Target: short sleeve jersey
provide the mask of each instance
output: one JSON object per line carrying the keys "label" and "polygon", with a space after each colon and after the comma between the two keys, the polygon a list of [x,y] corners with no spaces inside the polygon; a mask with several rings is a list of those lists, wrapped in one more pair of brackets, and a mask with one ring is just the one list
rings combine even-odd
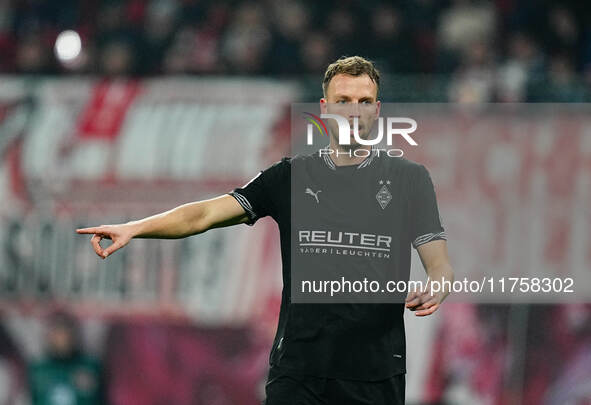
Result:
{"label": "short sleeve jersey", "polygon": [[[393,158],[374,151],[359,165],[338,166],[325,154],[299,155],[292,158],[285,157],[257,175],[242,187],[235,189],[230,193],[244,209],[249,218],[248,225],[253,225],[260,217],[271,216],[279,225],[282,263],[283,290],[278,326],[270,356],[270,364],[287,372],[325,377],[369,381],[375,381],[406,372],[406,351],[403,315],[404,303],[341,303],[313,304],[293,303],[291,297],[292,229],[292,168],[300,167],[311,173],[308,181],[310,186],[301,190],[301,198],[313,205],[332,201],[333,205],[325,214],[338,215],[338,220],[349,226],[362,226],[348,221],[345,210],[341,216],[339,210],[350,202],[351,209],[372,212],[376,215],[388,215],[381,225],[391,239],[390,263],[408,277],[410,272],[411,250],[431,241],[446,238],[439,214],[434,187],[427,169],[423,166],[403,158]],[[329,192],[338,183],[339,195]]]}

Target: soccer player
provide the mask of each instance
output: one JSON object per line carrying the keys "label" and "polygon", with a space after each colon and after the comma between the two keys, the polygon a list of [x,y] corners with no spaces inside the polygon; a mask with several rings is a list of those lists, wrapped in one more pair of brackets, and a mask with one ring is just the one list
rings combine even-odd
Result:
{"label": "soccer player", "polygon": [[49,318],[46,340],[46,352],[44,357],[31,363],[28,369],[28,382],[32,405],[41,405],[74,404],[97,405],[104,404],[104,385],[102,377],[102,367],[98,360],[84,352],[81,345],[79,325],[75,319],[67,313],[57,312]]}
{"label": "soccer player", "polygon": [[[92,234],[91,243],[98,256],[105,258],[124,246],[133,238],[180,238],[203,233],[210,229],[245,223],[252,226],[260,217],[270,216],[279,224],[284,285],[278,326],[270,356],[270,368],[266,388],[266,405],[293,404],[403,404],[405,395],[406,351],[403,315],[405,305],[418,316],[432,315],[449,292],[434,292],[429,289],[408,293],[405,303],[344,303],[310,304],[291,303],[291,255],[306,251],[306,261],[311,256],[302,246],[310,247],[312,252],[324,252],[324,262],[350,263],[369,269],[389,266],[405,277],[409,275],[411,247],[416,248],[430,280],[454,280],[447,252],[446,237],[440,221],[433,184],[425,167],[405,159],[390,157],[368,146],[351,141],[352,145],[339,145],[336,128],[330,123],[330,143],[323,152],[283,159],[262,171],[244,186],[217,198],[185,204],[163,213],[129,223],[78,229],[77,233]],[[378,94],[380,77],[373,64],[361,57],[340,58],[328,67],[323,80],[324,97],[319,101],[322,113],[345,112],[350,123],[358,121],[360,138],[366,138],[379,112]],[[313,214],[315,230],[300,230],[297,237],[301,248],[293,249],[292,202]],[[305,174],[297,179],[309,185],[291,195],[292,170],[297,167]],[[328,237],[330,248],[317,250],[313,245]],[[102,239],[112,239],[112,244],[104,249],[100,244]],[[346,153],[360,149],[366,149],[365,153]]]}

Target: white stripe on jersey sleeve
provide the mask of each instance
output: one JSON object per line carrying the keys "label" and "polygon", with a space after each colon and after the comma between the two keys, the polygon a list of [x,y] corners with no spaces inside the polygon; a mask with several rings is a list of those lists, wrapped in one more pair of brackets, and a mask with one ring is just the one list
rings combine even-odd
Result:
{"label": "white stripe on jersey sleeve", "polygon": [[447,236],[445,232],[441,232],[437,233],[431,233],[420,236],[415,239],[412,244],[414,248],[416,248],[424,244],[434,240],[447,240]]}
{"label": "white stripe on jersey sleeve", "polygon": [[250,203],[246,197],[241,194],[237,192],[233,191],[227,194],[233,196],[246,212],[251,222],[247,224],[252,226],[258,217],[258,216],[254,211],[251,204]]}

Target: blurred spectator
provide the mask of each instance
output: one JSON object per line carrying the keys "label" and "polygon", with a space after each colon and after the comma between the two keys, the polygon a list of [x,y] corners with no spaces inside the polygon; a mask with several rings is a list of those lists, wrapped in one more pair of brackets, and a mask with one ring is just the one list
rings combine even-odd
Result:
{"label": "blurred spectator", "polygon": [[412,38],[404,25],[399,10],[389,5],[383,5],[375,9],[372,13],[370,25],[373,31],[372,36],[374,39],[368,42],[366,47],[368,56],[379,62],[387,71],[403,73],[413,72],[417,70],[417,64],[415,58],[416,53],[413,49]]}
{"label": "blurred spectator", "polygon": [[492,4],[487,1],[463,0],[454,0],[453,5],[442,13],[439,24],[439,38],[443,47],[452,51],[465,52],[474,42],[490,42],[495,32],[495,10]]}
{"label": "blurred spectator", "polygon": [[578,58],[580,33],[579,28],[571,12],[563,6],[555,6],[548,11],[547,18],[547,29],[544,33],[544,44],[549,53],[553,54],[561,52],[574,58]]}
{"label": "blurred spectator", "polygon": [[527,86],[533,78],[539,77],[543,74],[544,62],[539,50],[530,37],[523,32],[517,32],[510,36],[509,40],[507,60],[502,65],[499,70],[498,81],[498,97],[500,102],[514,102],[525,101],[526,97]]}
{"label": "blurred spectator", "polygon": [[245,2],[239,6],[228,28],[222,43],[222,48],[221,52],[224,59],[227,63],[231,72],[261,73],[263,66],[263,59],[270,44],[270,32],[267,26],[263,7],[257,3]]}
{"label": "blurred spectator", "polygon": [[122,41],[114,41],[106,44],[102,50],[100,57],[100,69],[104,74],[112,76],[128,75],[133,72],[134,66],[134,57],[132,53],[132,48],[129,43]]}
{"label": "blurred spectator", "polygon": [[82,353],[77,321],[66,313],[57,313],[50,318],[46,336],[47,352],[44,359],[31,365],[29,372],[29,381],[32,405],[82,405],[103,404],[103,388],[100,365],[97,360]]}
{"label": "blurred spectator", "polygon": [[439,63],[439,69],[447,72],[453,69],[461,59],[466,57],[471,51],[472,47],[491,43],[495,33],[495,10],[492,5],[488,1],[466,0],[454,0],[451,7],[443,11],[439,19],[438,38],[440,48],[438,52]]}
{"label": "blurred spectator", "polygon": [[[207,9],[204,20],[196,26],[188,22],[178,30],[165,54],[163,68],[164,73],[222,73],[222,64],[219,52],[221,42],[220,38],[222,29],[227,23],[229,15],[229,10],[227,6],[222,4],[217,4]],[[200,15],[201,11],[194,5],[182,14],[194,15]]]}
{"label": "blurred spectator", "polygon": [[580,86],[572,62],[568,56],[563,54],[556,54],[551,59],[546,74],[540,77],[537,83],[533,83],[530,87],[528,97],[528,101],[537,102],[581,102],[585,101],[585,93],[584,88]]}
{"label": "blurred spectator", "polygon": [[326,67],[334,58],[333,48],[330,39],[318,32],[311,32],[304,40],[302,45],[300,57],[302,61],[302,67],[299,72],[306,73],[315,73],[317,74],[323,71]]}
{"label": "blurred spectator", "polygon": [[278,1],[273,4],[273,11],[274,33],[268,60],[268,67],[269,71],[279,74],[292,74],[301,73],[301,63],[300,46],[308,31],[309,19],[309,15],[307,10],[301,2]]}
{"label": "blurred spectator", "polygon": [[167,48],[169,48],[173,40],[175,32],[179,9],[178,4],[173,0],[152,0],[147,8],[142,38],[139,55],[141,59],[138,64],[141,68],[143,73],[158,72]]}
{"label": "blurred spectator", "polygon": [[163,68],[164,73],[169,74],[176,74],[191,71],[190,66],[193,59],[193,50],[196,48],[204,48],[203,46],[199,46],[198,34],[195,30],[188,26],[185,26],[177,32],[171,46],[166,52],[164,57]]}
{"label": "blurred spectator", "polygon": [[462,64],[456,73],[450,87],[450,92],[449,97],[451,101],[470,104],[490,102],[493,101],[495,80],[494,75],[494,64],[491,53],[490,47],[484,42],[477,42],[464,50],[463,60]]}
{"label": "blurred spectator", "polygon": [[16,57],[16,66],[19,71],[23,73],[49,73],[49,58],[50,54],[42,39],[39,35],[30,34],[20,40],[17,50]]}
{"label": "blurred spectator", "polygon": [[127,24],[124,6],[122,2],[110,1],[103,1],[101,5],[100,9],[96,18],[96,39],[99,45],[102,45],[107,42],[118,39],[125,38],[129,38],[133,36],[133,28]]}
{"label": "blurred spectator", "polygon": [[422,72],[431,72],[435,71],[437,47],[438,47],[436,30],[438,18],[444,6],[443,2],[435,0],[415,0],[413,1],[405,2],[403,21],[407,21],[407,26],[413,38],[413,50],[417,59],[417,71]]}
{"label": "blurred spectator", "polygon": [[364,30],[367,24],[358,24],[358,20],[363,18],[356,17],[352,10],[343,6],[330,10],[325,22],[328,36],[332,39],[335,53],[339,56],[349,56],[358,54],[365,51],[366,47],[370,41],[368,32]]}

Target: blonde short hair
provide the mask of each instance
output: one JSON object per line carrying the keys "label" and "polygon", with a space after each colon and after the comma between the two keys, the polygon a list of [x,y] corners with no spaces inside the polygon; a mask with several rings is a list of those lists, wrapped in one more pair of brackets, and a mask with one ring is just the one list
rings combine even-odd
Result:
{"label": "blonde short hair", "polygon": [[322,83],[323,92],[325,96],[329,84],[333,77],[338,74],[346,74],[354,76],[358,76],[366,74],[373,80],[379,91],[380,78],[380,74],[372,62],[360,56],[352,56],[350,57],[342,57],[330,64],[326,70]]}

